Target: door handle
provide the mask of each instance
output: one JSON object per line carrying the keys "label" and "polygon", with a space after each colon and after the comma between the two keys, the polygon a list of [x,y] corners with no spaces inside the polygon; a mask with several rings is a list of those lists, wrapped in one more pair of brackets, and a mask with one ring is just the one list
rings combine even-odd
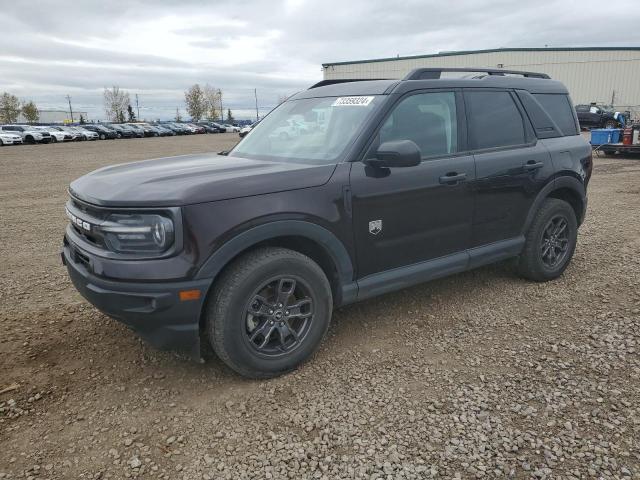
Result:
{"label": "door handle", "polygon": [[454,185],[458,183],[466,180],[466,173],[449,172],[446,175],[439,177],[439,183],[447,185]]}
{"label": "door handle", "polygon": [[524,169],[528,171],[530,171],[542,168],[545,164],[542,162],[537,162],[534,160],[530,160],[524,164]]}

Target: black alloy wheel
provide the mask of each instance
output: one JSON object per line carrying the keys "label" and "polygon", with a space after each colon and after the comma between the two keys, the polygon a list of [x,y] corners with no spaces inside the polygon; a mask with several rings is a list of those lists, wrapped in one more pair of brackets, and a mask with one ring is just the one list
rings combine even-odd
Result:
{"label": "black alloy wheel", "polygon": [[237,372],[250,378],[270,378],[293,370],[310,358],[318,348],[329,326],[333,303],[331,286],[323,270],[310,258],[296,251],[278,247],[261,247],[246,253],[230,264],[216,282],[207,302],[205,317],[205,328],[213,349],[220,359]]}
{"label": "black alloy wheel", "polygon": [[246,308],[246,335],[251,347],[261,354],[269,356],[277,356],[288,353],[298,347],[305,338],[313,318],[313,300],[310,295],[309,287],[302,280],[287,276],[282,276],[270,280],[256,291],[251,297]]}
{"label": "black alloy wheel", "polygon": [[565,270],[571,261],[577,242],[578,225],[576,213],[571,205],[563,200],[555,198],[547,198],[537,211],[525,236],[525,244],[519,258],[519,271],[522,276],[528,279],[541,282],[552,280],[559,277]]}
{"label": "black alloy wheel", "polygon": [[553,269],[563,262],[569,249],[570,240],[568,234],[568,220],[564,215],[560,214],[550,219],[544,229],[540,246],[540,252],[542,261],[549,269]]}

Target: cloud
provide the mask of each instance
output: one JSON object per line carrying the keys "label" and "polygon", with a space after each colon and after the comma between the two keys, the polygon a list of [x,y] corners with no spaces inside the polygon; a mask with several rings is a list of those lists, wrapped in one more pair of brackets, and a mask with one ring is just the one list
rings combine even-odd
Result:
{"label": "cloud", "polygon": [[[184,101],[184,90],[194,83],[209,83],[225,90],[225,104],[239,116],[253,116],[253,89],[257,88],[260,105],[267,112],[281,95],[289,95],[322,79],[321,64],[328,62],[432,53],[444,50],[462,50],[516,46],[640,45],[639,23],[640,12],[630,0],[619,1],[614,9],[602,9],[600,1],[586,0],[579,3],[551,0],[527,3],[499,0],[442,2],[415,0],[392,2],[379,0],[325,1],[300,0],[266,1],[135,0],[62,4],[57,0],[20,3],[20,8],[0,9],[0,28],[4,35],[0,55],[0,91],[6,90],[50,108],[64,108],[66,93],[95,119],[103,118],[102,89],[115,84],[138,96],[147,118],[169,118]],[[599,11],[597,22],[591,12]]]}

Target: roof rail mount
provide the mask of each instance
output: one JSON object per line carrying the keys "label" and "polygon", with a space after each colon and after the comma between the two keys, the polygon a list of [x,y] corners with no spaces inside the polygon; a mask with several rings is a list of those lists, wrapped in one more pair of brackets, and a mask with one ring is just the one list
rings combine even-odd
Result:
{"label": "roof rail mount", "polygon": [[492,76],[519,75],[529,78],[550,79],[550,78],[547,74],[532,72],[500,69],[484,68],[450,68],[418,68],[413,70],[406,75],[402,80],[415,80],[440,79],[442,72],[476,72],[485,73]]}

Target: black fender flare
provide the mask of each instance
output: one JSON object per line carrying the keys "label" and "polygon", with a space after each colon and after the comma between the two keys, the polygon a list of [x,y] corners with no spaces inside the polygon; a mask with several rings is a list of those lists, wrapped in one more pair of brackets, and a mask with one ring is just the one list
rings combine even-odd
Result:
{"label": "black fender flare", "polygon": [[[580,197],[584,210],[587,204],[586,191],[583,183],[575,177],[569,176],[561,176],[555,178],[545,185],[539,192],[530,208],[525,221],[522,233],[526,234],[531,224],[536,213],[546,198],[554,191],[563,188],[567,188],[572,190]],[[578,218],[578,222],[579,224],[583,218]],[[584,211],[581,216],[584,217]]]}
{"label": "black fender flare", "polygon": [[295,236],[304,237],[320,245],[332,259],[338,274],[339,288],[342,292],[342,296],[348,295],[355,286],[353,278],[354,272],[352,260],[343,243],[331,232],[325,228],[313,223],[299,220],[281,220],[256,226],[242,232],[230,239],[214,252],[210,256],[195,275],[194,279],[214,279],[227,264],[240,253],[263,241],[285,236]]}

